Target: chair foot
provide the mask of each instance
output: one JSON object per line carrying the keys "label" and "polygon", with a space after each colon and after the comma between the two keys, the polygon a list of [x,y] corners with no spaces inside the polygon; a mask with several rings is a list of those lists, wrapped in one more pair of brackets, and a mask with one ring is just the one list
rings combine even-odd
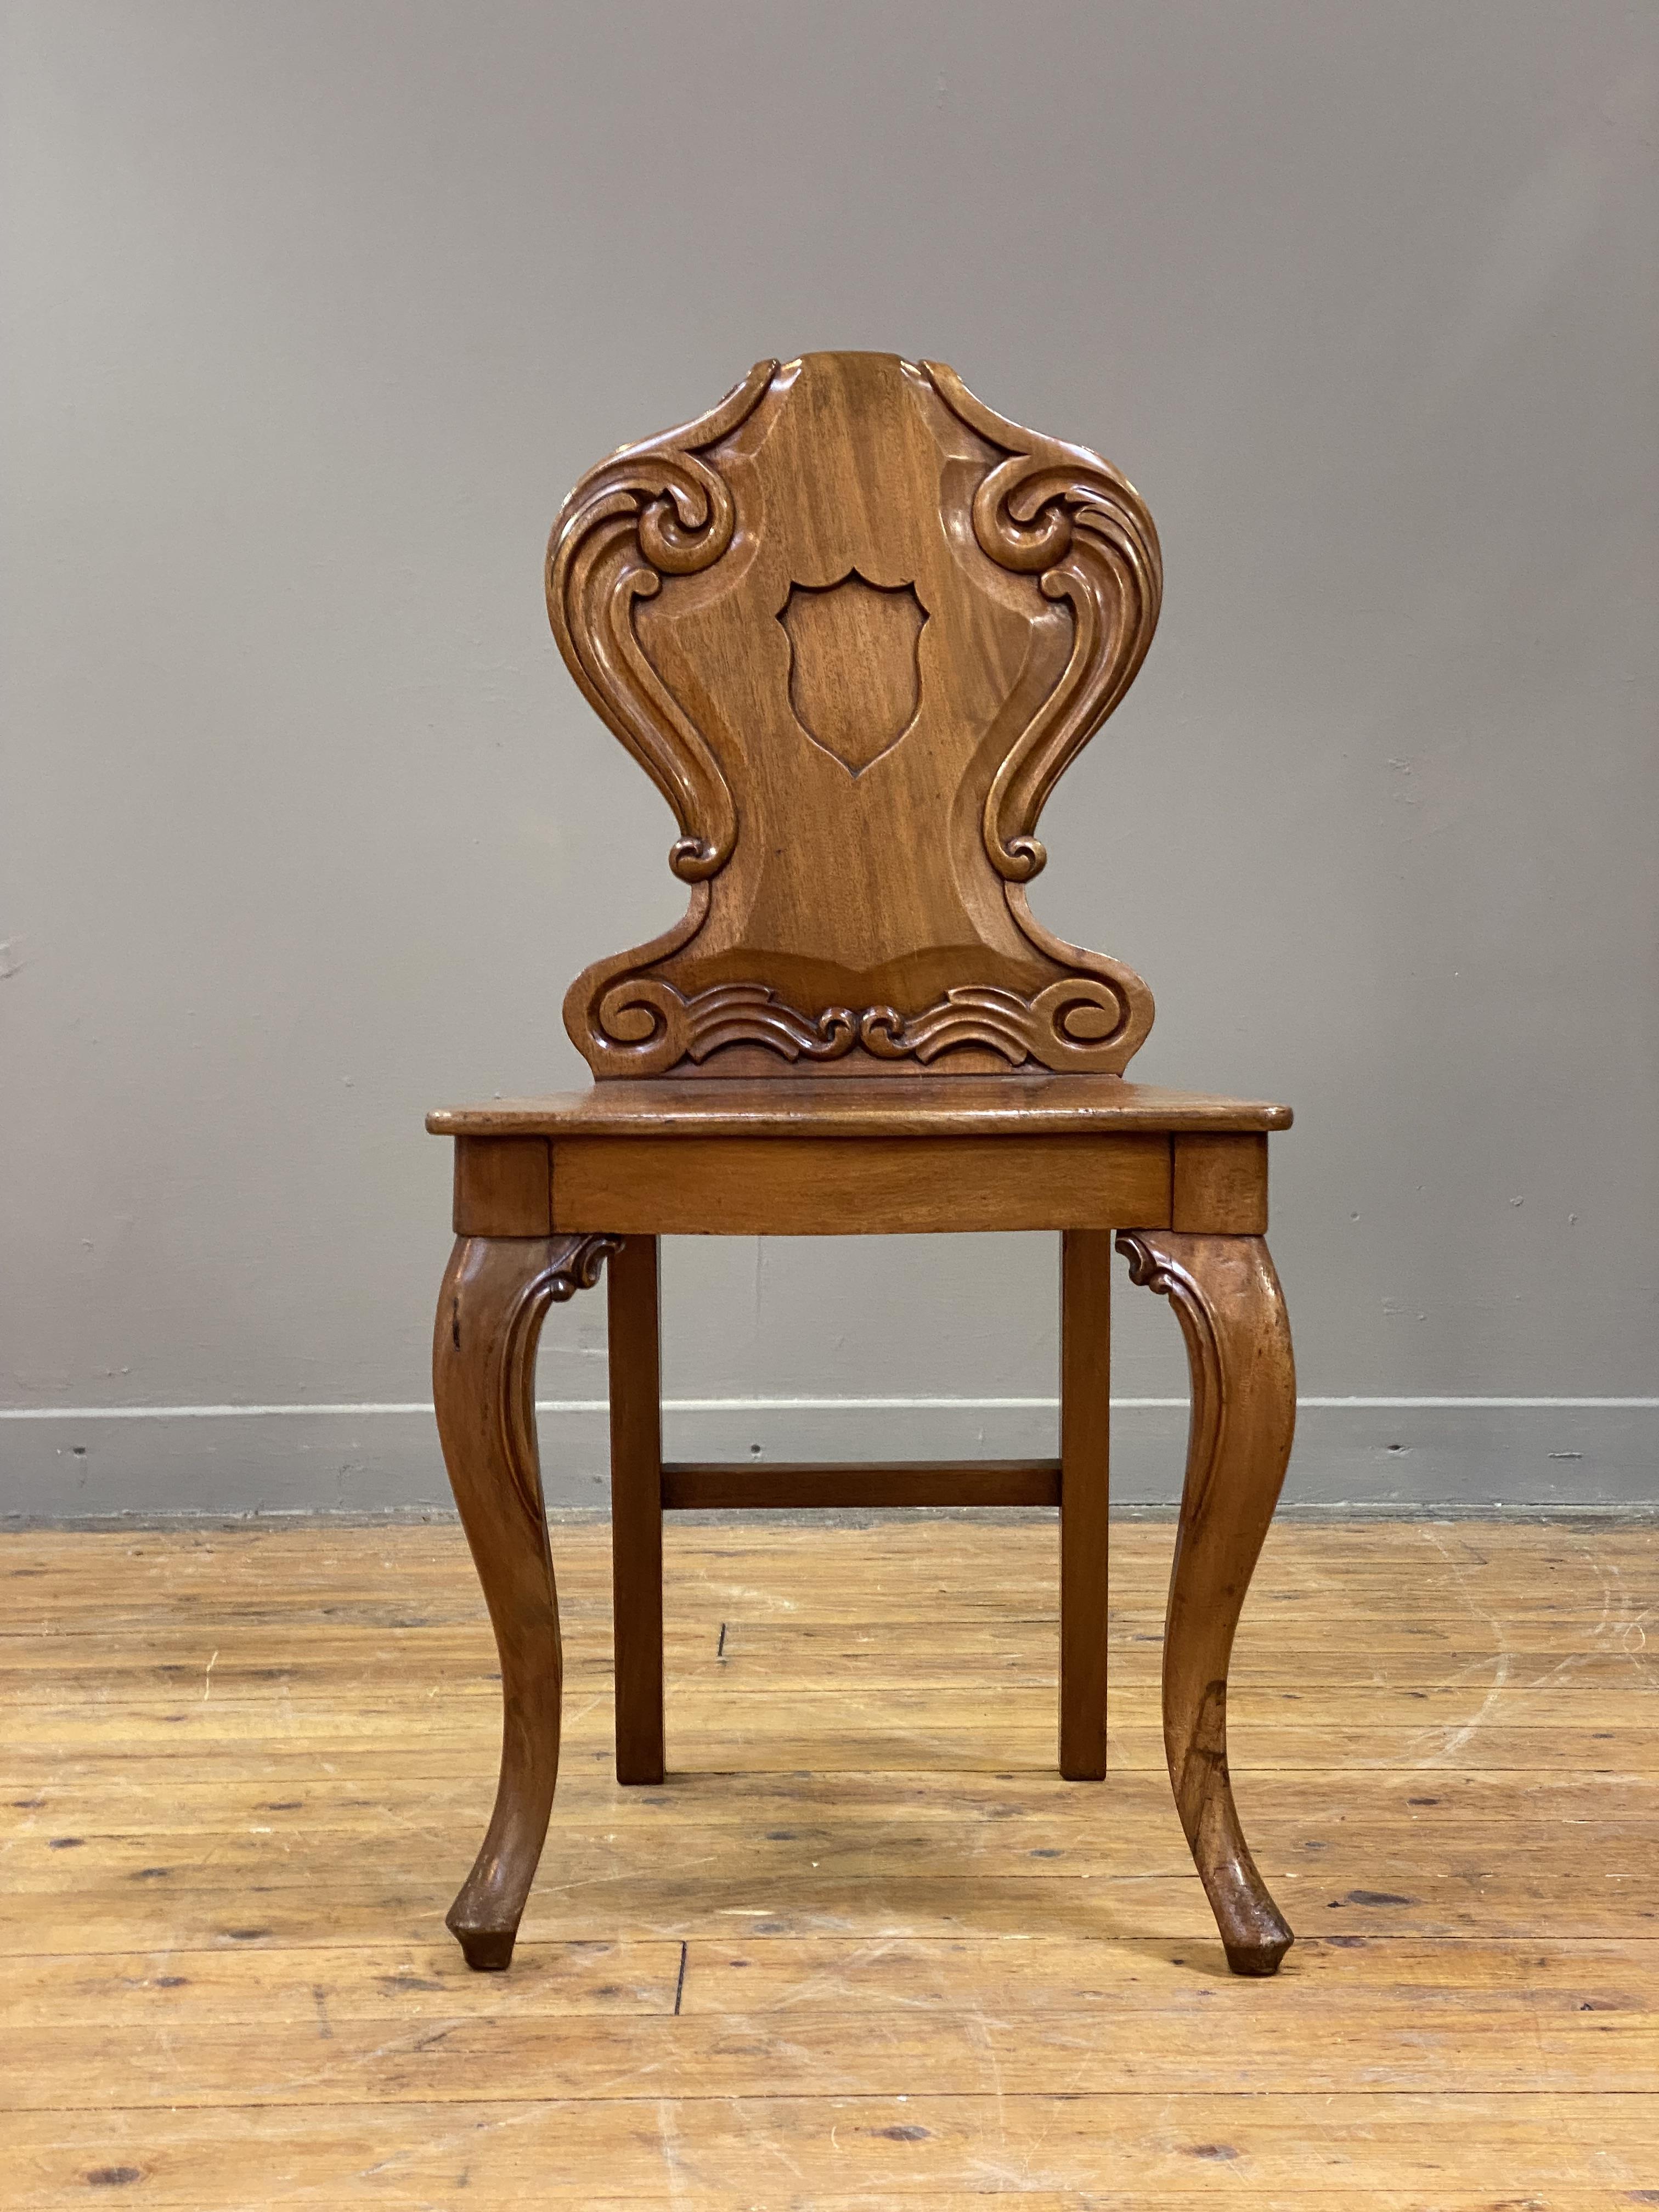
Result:
{"label": "chair foot", "polygon": [[1280,1938],[1253,1946],[1242,1946],[1224,1942],[1224,1949],[1230,1969],[1234,1974],[1249,1978],[1267,1978],[1276,1973],[1284,1957],[1294,1940],[1291,1933],[1286,1926]]}
{"label": "chair foot", "polygon": [[516,1939],[517,1923],[506,1929],[468,1928],[459,1923],[453,1909],[446,1923],[460,1945],[467,1967],[477,1972],[496,1972],[507,1971],[511,1963]]}
{"label": "chair foot", "polygon": [[1192,1380],[1192,1410],[1188,1462],[1166,1620],[1163,1687],[1166,1756],[1179,1814],[1234,1973],[1259,1977],[1275,1972],[1293,1938],[1252,1859],[1234,1803],[1227,1759],[1226,1706],[1229,1662],[1238,1618],[1284,1479],[1295,1421],[1295,1381],[1289,1330],[1279,1287],[1264,1240],[1256,1237],[1212,1236],[1158,1230],[1125,1232],[1117,1240],[1135,1282],[1171,1299],[1187,1342]]}

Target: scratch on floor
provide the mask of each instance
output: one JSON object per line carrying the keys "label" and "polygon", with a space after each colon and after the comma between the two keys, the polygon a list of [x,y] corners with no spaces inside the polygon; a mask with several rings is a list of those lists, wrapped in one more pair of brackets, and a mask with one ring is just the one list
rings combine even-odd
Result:
{"label": "scratch on floor", "polygon": [[678,2205],[686,2202],[686,2191],[681,2168],[681,2160],[673,2099],[664,2098],[657,2100],[655,2106],[656,2124],[671,2204]]}
{"label": "scratch on floor", "polygon": [[[747,2106],[755,2100],[728,2095],[720,2100],[741,2128],[746,2142],[751,2147],[771,2154],[775,2160],[781,2160],[798,2183],[805,2184],[805,2177],[802,2169],[782,2142],[769,2135],[762,2136],[757,2142],[755,2128],[748,2116]],[[742,2168],[746,2184],[750,2167]]]}
{"label": "scratch on floor", "polygon": [[[1470,1741],[1485,1723],[1509,1681],[1514,1660],[1501,1620],[1477,1601],[1456,1556],[1431,1525],[1424,1530],[1427,1540],[1444,1559],[1456,1584],[1461,1599],[1471,1617],[1485,1623],[1497,1645],[1492,1680],[1480,1707],[1468,1721],[1447,1734],[1443,1730],[1420,1733],[1407,1748],[1410,1765],[1419,1769],[1446,1763]],[[1410,1754],[1436,1732],[1442,1735],[1439,1746],[1425,1758],[1412,1758]]]}
{"label": "scratch on floor", "polygon": [[[990,2068],[994,2090],[1000,2153],[1005,2160],[1009,2156],[1003,2075],[993,2038],[981,2001],[975,1996],[968,2019],[969,2035],[982,2050]],[[1022,2180],[1029,2169],[1029,2156],[1022,2164]]]}
{"label": "scratch on floor", "polygon": [[[823,1969],[808,1976],[772,2008],[781,2012],[802,2003],[820,2002],[827,1996],[843,1997],[852,1995],[848,1977],[860,1967],[875,1963],[892,1953],[900,1939],[884,1938],[861,1942],[836,1969]],[[899,1996],[887,2000],[901,2008],[927,2008],[928,1999]]]}
{"label": "scratch on floor", "polygon": [[[406,2167],[416,2159],[428,2160],[441,2158],[454,2148],[476,2146],[481,2136],[544,2122],[545,2113],[542,2106],[534,2105],[483,2120],[475,2120],[464,2128],[410,2145],[360,2171],[356,2178],[366,2181]],[[291,2199],[313,2186],[307,2181],[283,2192],[283,2197]]]}

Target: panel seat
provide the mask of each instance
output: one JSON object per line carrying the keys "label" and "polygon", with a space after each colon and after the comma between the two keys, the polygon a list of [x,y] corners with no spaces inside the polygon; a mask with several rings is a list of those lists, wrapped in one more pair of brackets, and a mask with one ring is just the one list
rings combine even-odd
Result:
{"label": "panel seat", "polygon": [[505,1101],[434,1114],[428,1127],[456,1140],[455,1227],[461,1235],[574,1233],[781,1235],[1172,1227],[1202,1233],[1261,1235],[1267,1226],[1267,1132],[1290,1121],[1285,1106],[1158,1090],[1110,1077],[614,1081],[538,1101]]}
{"label": "panel seat", "polygon": [[428,1116],[428,1131],[446,1136],[618,1136],[1022,1137],[1097,1133],[1208,1133],[1280,1131],[1291,1126],[1291,1109],[1284,1104],[1161,1089],[1109,1075],[994,1076],[760,1079],[738,1082],[690,1079],[605,1082],[586,1091],[441,1109]]}

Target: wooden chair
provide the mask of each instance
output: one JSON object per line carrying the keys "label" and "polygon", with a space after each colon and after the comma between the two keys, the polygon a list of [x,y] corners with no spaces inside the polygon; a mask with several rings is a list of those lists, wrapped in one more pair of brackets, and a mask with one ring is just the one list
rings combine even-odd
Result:
{"label": "wooden chair", "polygon": [[[562,654],[590,703],[659,787],[681,828],[669,865],[690,891],[684,918],[653,942],[590,966],[566,996],[565,1024],[599,1080],[586,1093],[438,1112],[427,1126],[455,1139],[455,1244],[436,1316],[434,1396],[445,1455],[499,1643],[506,1717],[498,1797],[485,1842],[447,1921],[474,1968],[507,1966],[550,1816],[560,1738],[561,1644],[532,1410],[534,1352],[546,1306],[609,1275],[617,1778],[639,1784],[664,1778],[661,1531],[665,1509],[1057,1505],[1060,1516],[1060,1768],[1069,1778],[1106,1771],[1109,1254],[1114,1233],[1136,1282],[1172,1300],[1188,1347],[1194,1408],[1163,1659],[1165,1742],[1179,1814],[1235,1972],[1271,1974],[1292,1939],[1247,1850],[1228,1780],[1224,1703],[1233,1632],[1286,1468],[1295,1410],[1291,1340],[1265,1232],[1267,1132],[1290,1124],[1284,1107],[1133,1086],[1121,1073],[1152,1024],[1152,994],[1127,966],[1059,940],[1030,912],[1026,887],[1045,862],[1036,819],[1061,772],[1121,698],[1149,647],[1160,605],[1160,550],[1133,488],[1092,452],[1030,433],[991,411],[944,365],[868,353],[763,362],[708,416],[600,462],[565,502],[549,549],[548,605]],[[659,1431],[659,1237],[1040,1230],[1062,1232],[1061,1425],[1057,1461],[867,1466],[664,1464]]]}

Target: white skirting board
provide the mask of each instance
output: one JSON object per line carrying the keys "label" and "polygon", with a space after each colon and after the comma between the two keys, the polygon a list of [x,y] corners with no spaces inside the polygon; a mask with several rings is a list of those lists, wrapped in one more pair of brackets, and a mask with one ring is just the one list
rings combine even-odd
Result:
{"label": "white skirting board", "polygon": [[[0,1519],[82,1521],[102,1516],[413,1510],[450,1504],[431,1409],[428,1405],[107,1408],[0,1412]],[[1638,1508],[1659,1504],[1659,1398],[1318,1399],[1303,1401],[1285,1504],[1377,1509]],[[664,1415],[666,1456],[681,1459],[767,1461],[1050,1455],[1056,1450],[1057,1409],[1052,1399],[669,1401]],[[1187,1419],[1184,1401],[1123,1400],[1113,1407],[1113,1498],[1124,1505],[1173,1504],[1179,1496]],[[538,1407],[545,1493],[550,1506],[604,1506],[607,1500],[607,1421],[603,1402],[548,1403]]]}

